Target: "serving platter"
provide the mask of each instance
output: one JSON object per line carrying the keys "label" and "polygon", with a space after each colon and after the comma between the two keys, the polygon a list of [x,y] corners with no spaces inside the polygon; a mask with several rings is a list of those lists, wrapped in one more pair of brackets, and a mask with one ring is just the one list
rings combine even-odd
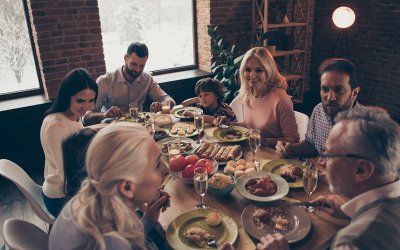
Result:
{"label": "serving platter", "polygon": [[[258,202],[269,202],[277,200],[283,197],[287,194],[289,190],[289,186],[287,182],[281,177],[275,174],[270,173],[262,171],[260,172],[253,172],[247,173],[237,178],[236,185],[236,189],[240,195],[241,194],[244,197],[250,200]],[[262,197],[264,196],[257,196],[252,194],[248,192],[245,186],[250,179],[259,178],[269,175],[270,176],[272,181],[277,185],[277,191],[273,195]]]}
{"label": "serving platter", "polygon": [[[220,147],[226,147],[224,148],[231,146],[231,147],[236,145],[234,145],[225,143],[207,143],[211,146],[212,145],[217,145]],[[236,161],[238,160],[242,157],[243,153],[242,149],[240,148],[239,152],[235,155],[234,154],[234,159],[231,159]],[[201,154],[198,153],[198,152],[200,149],[204,144],[204,143],[200,145],[193,151],[193,154],[195,154],[199,156],[200,158],[204,158]],[[226,165],[229,160],[217,160],[218,164],[221,165]],[[207,156],[206,158],[214,159],[215,158],[211,157]]]}
{"label": "serving platter", "polygon": [[[227,215],[218,210],[211,208],[205,209],[196,209],[188,211],[174,218],[168,226],[166,232],[166,237],[169,244],[173,249],[199,249],[199,247],[188,241],[183,235],[186,230],[192,227],[198,227],[207,231],[215,236],[215,240],[217,244],[217,248],[221,247],[225,243],[229,243],[233,244],[238,237],[238,229],[237,225],[233,219]],[[207,224],[205,219],[210,212],[218,212],[222,220],[221,224],[215,227],[212,227]]]}
{"label": "serving platter", "polygon": [[172,115],[178,118],[184,119],[191,118],[191,117],[183,115],[183,114],[185,111],[189,111],[197,113],[203,112],[202,109],[195,107],[188,106],[186,107],[178,107],[171,110],[171,115]]}
{"label": "serving platter", "polygon": [[[279,160],[274,160],[266,163],[266,164],[261,167],[262,171],[270,172],[272,173],[280,176],[281,172],[280,171],[280,167],[284,165],[293,164],[302,169],[304,169],[303,162],[295,159],[277,159]],[[295,182],[288,182],[290,188],[302,188],[303,186],[303,178],[302,176],[297,178]]]}
{"label": "serving platter", "polygon": [[161,149],[161,153],[164,155],[168,155],[168,151],[166,147],[162,146],[171,142],[175,142],[182,141],[180,142],[190,143],[192,149],[188,150],[181,150],[181,154],[183,155],[192,153],[194,149],[195,150],[197,146],[197,145],[195,141],[189,138],[183,137],[184,138],[168,137],[157,142]]}

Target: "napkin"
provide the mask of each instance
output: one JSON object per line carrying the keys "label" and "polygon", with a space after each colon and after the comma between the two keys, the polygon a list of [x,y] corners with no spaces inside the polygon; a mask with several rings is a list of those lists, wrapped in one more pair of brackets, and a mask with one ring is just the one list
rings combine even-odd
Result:
{"label": "napkin", "polygon": [[240,230],[239,228],[239,243],[237,249],[238,250],[252,250],[256,249],[256,246],[251,239],[247,233],[242,227]]}

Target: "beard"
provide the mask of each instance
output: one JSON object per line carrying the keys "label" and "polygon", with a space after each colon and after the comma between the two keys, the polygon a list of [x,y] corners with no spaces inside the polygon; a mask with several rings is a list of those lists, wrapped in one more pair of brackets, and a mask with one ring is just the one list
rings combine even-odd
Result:
{"label": "beard", "polygon": [[340,106],[338,102],[336,101],[330,101],[322,102],[323,108],[326,114],[330,116],[333,119],[339,112],[348,110],[349,109],[350,109],[353,104],[353,99],[352,101],[351,95],[346,102],[342,105]]}
{"label": "beard", "polygon": [[132,70],[128,70],[129,75],[134,79],[135,79],[143,72],[137,72]]}

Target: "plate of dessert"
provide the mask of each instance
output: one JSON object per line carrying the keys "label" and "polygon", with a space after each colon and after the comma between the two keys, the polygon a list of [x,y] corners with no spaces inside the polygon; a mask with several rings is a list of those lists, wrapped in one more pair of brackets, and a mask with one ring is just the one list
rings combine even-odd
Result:
{"label": "plate of dessert", "polygon": [[215,159],[220,165],[222,164],[226,164],[228,161],[233,160],[237,160],[241,158],[243,153],[240,145],[227,145],[216,143],[203,142],[200,146],[195,149],[194,154],[198,155],[201,158],[208,158]]}
{"label": "plate of dessert", "polygon": [[283,234],[290,244],[301,240],[305,238],[311,229],[311,222],[308,215],[303,208],[299,207],[285,205],[277,206],[269,206],[261,207],[250,204],[243,210],[241,218],[244,229],[253,237],[259,240],[267,234],[279,233]]}
{"label": "plate of dessert", "polygon": [[267,163],[263,166],[261,167],[262,171],[266,171],[280,176],[285,179],[288,183],[290,188],[299,188],[303,187],[303,168],[304,170],[303,162],[300,161],[295,159],[277,159],[279,160],[274,160]]}
{"label": "plate of dessert", "polygon": [[244,140],[247,139],[247,135],[248,129],[243,127],[237,126],[229,126],[225,128],[223,128],[219,127],[213,131],[213,137],[220,141],[225,142],[239,142]]}
{"label": "plate of dessert", "polygon": [[178,118],[192,118],[184,115],[184,112],[189,111],[195,113],[199,113],[203,112],[202,109],[195,107],[188,106],[186,107],[181,107],[175,108],[171,110],[171,115],[173,115]]}
{"label": "plate of dessert", "polygon": [[193,123],[182,122],[178,122],[171,125],[172,124],[165,126],[165,131],[172,137],[191,137],[199,134],[195,127]]}
{"label": "plate of dessert", "polygon": [[262,171],[260,172],[251,172],[241,175],[237,180],[236,185],[236,189],[241,195],[250,200],[258,202],[269,202],[277,200],[283,197],[288,194],[289,188],[288,183],[281,177],[275,174],[270,173]]}
{"label": "plate of dessert", "polygon": [[[236,222],[230,217],[218,210],[211,208],[205,209],[196,209],[188,211],[176,217],[168,226],[166,232],[166,237],[169,244],[173,249],[206,249],[204,248],[218,249],[225,243],[229,243],[233,244],[236,240],[238,236],[238,228]],[[209,244],[214,241],[214,244]]]}

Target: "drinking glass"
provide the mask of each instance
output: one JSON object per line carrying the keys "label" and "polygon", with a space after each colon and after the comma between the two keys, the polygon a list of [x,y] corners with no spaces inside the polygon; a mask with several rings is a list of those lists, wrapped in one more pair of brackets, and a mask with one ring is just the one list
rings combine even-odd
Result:
{"label": "drinking glass", "polygon": [[169,159],[170,161],[172,157],[180,154],[180,142],[181,141],[178,140],[174,141],[175,142],[169,144],[168,147],[168,153]]}
{"label": "drinking glass", "polygon": [[[308,201],[310,201],[310,197],[311,195],[315,190],[317,186],[318,180],[318,170],[313,164],[305,162],[307,163],[304,163],[305,168],[303,170],[303,186],[306,193],[308,197]],[[306,213],[307,212],[313,212],[316,208],[312,206],[305,206]]]}
{"label": "drinking glass", "polygon": [[153,116],[152,118],[151,116],[147,122],[146,120],[145,126],[146,128],[152,136],[155,134],[155,124]]}
{"label": "drinking glass", "polygon": [[200,136],[202,132],[204,124],[204,117],[202,112],[196,112],[194,115],[194,125],[196,129],[198,132],[198,136],[200,139]]}
{"label": "drinking glass", "polygon": [[161,102],[161,113],[164,114],[170,114],[170,100],[165,100]]}
{"label": "drinking glass", "polygon": [[194,186],[196,193],[198,193],[201,197],[201,203],[195,206],[197,207],[194,208],[199,209],[203,209],[208,208],[208,206],[204,204],[204,197],[206,193],[208,186],[208,174],[206,168],[200,167],[199,167],[194,170]]}
{"label": "drinking glass", "polygon": [[130,116],[134,122],[135,121],[136,121],[139,116],[139,106],[137,102],[133,102],[129,104],[129,112]]}
{"label": "drinking glass", "polygon": [[261,138],[260,131],[259,129],[250,129],[249,136],[249,144],[250,148],[253,153],[253,161],[255,164],[258,171],[260,171],[259,166],[260,165],[258,160],[255,159],[255,156],[256,152],[260,146],[261,142]]}

